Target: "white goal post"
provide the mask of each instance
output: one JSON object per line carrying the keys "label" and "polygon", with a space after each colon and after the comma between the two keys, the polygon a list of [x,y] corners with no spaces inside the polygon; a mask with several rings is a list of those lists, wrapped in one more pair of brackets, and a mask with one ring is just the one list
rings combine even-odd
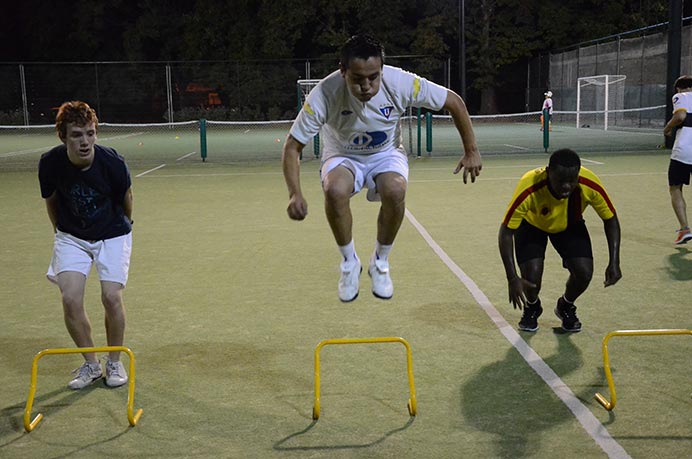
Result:
{"label": "white goal post", "polygon": [[576,128],[591,127],[607,130],[609,124],[617,121],[614,117],[618,112],[624,109],[624,95],[626,75],[605,75],[583,76],[577,79]]}
{"label": "white goal post", "polygon": [[301,79],[297,81],[297,85],[299,101],[299,109],[303,105],[309,93],[321,80],[319,79]]}
{"label": "white goal post", "polygon": [[[322,80],[320,79],[298,79],[297,83],[298,111],[299,113],[306,100],[308,95],[313,88]],[[318,158],[320,154],[320,144],[319,133],[313,138],[313,151],[315,158]]]}

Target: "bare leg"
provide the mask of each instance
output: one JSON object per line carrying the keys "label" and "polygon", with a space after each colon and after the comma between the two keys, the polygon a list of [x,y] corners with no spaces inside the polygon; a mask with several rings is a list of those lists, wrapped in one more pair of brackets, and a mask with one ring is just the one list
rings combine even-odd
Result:
{"label": "bare leg", "polygon": [[[107,342],[109,346],[122,346],[124,342],[125,322],[125,313],[122,295],[123,287],[120,283],[105,281],[101,281],[102,295],[102,300],[105,310],[105,323],[107,338]],[[119,360],[119,352],[110,352],[109,355],[110,360],[115,361]]]}
{"label": "bare leg", "polygon": [[567,301],[574,303],[579,296],[586,290],[593,276],[593,260],[590,258],[576,258],[572,259],[566,260],[566,265],[570,273],[566,286],[564,296]]}
{"label": "bare leg", "polygon": [[377,176],[375,180],[378,192],[381,198],[381,208],[378,216],[377,239],[382,245],[392,245],[401,226],[405,213],[405,197],[407,186],[407,182],[400,174],[393,172],[385,172]]}
{"label": "bare leg", "polygon": [[688,227],[688,222],[686,212],[686,203],[682,191],[682,185],[669,186],[669,191],[670,193],[672,206],[675,214],[679,222],[681,229]]}
{"label": "bare leg", "polygon": [[540,258],[533,258],[519,265],[522,278],[529,281],[535,285],[535,288],[527,288],[525,292],[527,300],[531,303],[535,303],[538,298],[541,288],[542,277],[544,269],[544,259]]}
{"label": "bare leg", "polygon": [[[67,329],[77,347],[93,347],[94,343],[91,334],[91,325],[87,316],[84,305],[84,297],[86,281],[86,277],[78,272],[68,271],[57,274],[57,282],[61,292],[63,305],[64,319]],[[83,353],[85,360],[92,362],[98,362],[95,353]]]}
{"label": "bare leg", "polygon": [[352,241],[352,215],[350,207],[350,198],[354,188],[354,178],[352,173],[345,167],[338,166],[328,173],[323,183],[323,189],[325,197],[325,213],[336,242],[339,246],[343,246]]}

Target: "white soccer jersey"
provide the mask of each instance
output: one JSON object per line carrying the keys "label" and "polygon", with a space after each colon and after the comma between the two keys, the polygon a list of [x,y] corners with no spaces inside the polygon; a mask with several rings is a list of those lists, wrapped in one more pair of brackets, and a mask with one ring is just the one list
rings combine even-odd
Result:
{"label": "white soccer jersey", "polygon": [[318,132],[323,146],[322,161],[336,155],[351,154],[367,155],[394,148],[404,152],[403,141],[399,120],[408,107],[425,107],[436,111],[442,109],[447,97],[447,89],[414,74],[395,67],[384,65],[381,83],[378,93],[367,102],[361,102],[350,93],[344,78],[338,70],[325,77],[310,93],[289,133],[299,142],[306,145]]}
{"label": "white soccer jersey", "polygon": [[692,116],[689,115],[692,110],[692,92],[682,92],[674,95],[672,99],[673,103],[673,113],[683,109],[687,113],[687,117],[683,125],[678,128],[676,133],[671,155],[671,159],[673,159],[688,164],[692,164]]}

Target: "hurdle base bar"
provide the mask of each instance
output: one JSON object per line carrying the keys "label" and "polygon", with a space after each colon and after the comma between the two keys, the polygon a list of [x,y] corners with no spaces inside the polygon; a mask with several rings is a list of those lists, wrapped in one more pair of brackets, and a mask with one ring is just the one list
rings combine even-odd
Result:
{"label": "hurdle base bar", "polygon": [[127,407],[128,421],[130,426],[135,426],[143,413],[143,409],[139,409],[135,413],[134,408],[135,372],[135,357],[133,352],[129,348],[122,346],[103,346],[101,347],[65,348],[45,349],[37,353],[34,357],[32,363],[30,389],[24,414],[24,427],[27,433],[32,432],[43,418],[43,413],[38,413],[31,421],[31,414],[37,385],[38,365],[39,360],[46,355],[67,354],[99,352],[123,352],[129,355],[128,403]]}
{"label": "hurdle base bar", "polygon": [[413,373],[412,366],[412,354],[410,345],[406,340],[400,337],[379,337],[377,338],[358,338],[326,339],[317,344],[314,354],[314,367],[315,391],[312,418],[314,420],[318,420],[320,416],[320,353],[322,348],[327,345],[348,344],[369,344],[378,343],[399,342],[406,348],[407,364],[407,371],[410,393],[410,397],[407,403],[407,408],[410,416],[416,416],[417,412],[417,406]]}
{"label": "hurdle base bar", "polygon": [[594,394],[595,400],[604,408],[608,411],[613,410],[616,404],[616,394],[615,387],[610,366],[610,362],[608,350],[608,342],[612,337],[619,336],[651,336],[674,335],[692,335],[692,330],[684,329],[646,329],[644,330],[619,330],[608,333],[604,338],[602,344],[602,349],[605,373],[608,384],[611,400],[609,401],[606,397],[599,393]]}

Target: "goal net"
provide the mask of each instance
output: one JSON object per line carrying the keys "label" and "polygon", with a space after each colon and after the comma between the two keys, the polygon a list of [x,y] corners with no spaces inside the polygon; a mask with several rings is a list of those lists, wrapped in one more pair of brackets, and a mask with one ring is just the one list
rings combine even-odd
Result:
{"label": "goal net", "polygon": [[611,127],[617,126],[623,116],[626,75],[598,75],[577,78],[577,99],[576,128],[591,128],[607,130]]}
{"label": "goal net", "polygon": [[[319,79],[301,79],[297,80],[297,84],[298,112],[301,110],[306,100],[308,95],[313,88],[322,80]],[[318,158],[320,154],[320,144],[319,133],[313,139],[313,150],[315,158]]]}

